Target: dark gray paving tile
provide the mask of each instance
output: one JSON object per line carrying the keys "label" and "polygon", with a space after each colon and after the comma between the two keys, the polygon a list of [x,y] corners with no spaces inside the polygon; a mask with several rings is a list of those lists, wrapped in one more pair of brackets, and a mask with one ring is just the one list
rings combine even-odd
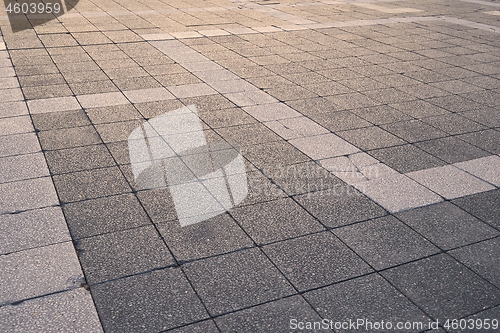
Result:
{"label": "dark gray paving tile", "polygon": [[97,131],[102,139],[105,143],[115,142],[127,140],[132,131],[143,123],[143,119],[132,119],[134,120],[122,121],[113,123],[109,123],[101,124],[95,126]]}
{"label": "dark gray paving tile", "polygon": [[137,111],[135,107],[130,104],[125,105],[111,106],[108,107],[94,108],[85,110],[85,111],[92,122],[95,124],[110,123],[130,120],[137,119],[143,119],[142,115]]}
{"label": "dark gray paving tile", "polygon": [[442,97],[436,97],[425,100],[430,103],[445,109],[451,112],[460,112],[473,110],[484,107],[484,105],[461,96],[457,95],[450,95]]}
{"label": "dark gray paving tile", "polygon": [[121,172],[117,167],[97,169],[87,171],[83,171],[54,176],[53,180],[60,199],[63,203],[95,198],[130,192],[131,189]]}
{"label": "dark gray paving tile", "polygon": [[[356,322],[357,318],[364,321],[356,330],[363,332],[374,332],[365,325],[366,321],[375,322],[391,322],[395,326],[397,322],[428,322],[428,317],[405,297],[395,288],[377,274],[372,274],[367,276],[340,283],[310,292],[305,294],[305,297],[324,318],[330,318],[336,322],[345,322],[349,323],[349,320]],[[337,332],[350,332],[350,329],[338,329]],[[407,332],[417,332],[422,330],[415,329]]]}
{"label": "dark gray paving tile", "polygon": [[216,130],[224,139],[230,143],[233,143],[241,147],[243,146],[252,145],[262,144],[263,143],[282,140],[279,136],[260,123],[254,123],[250,124],[247,124],[230,127],[220,128]]}
{"label": "dark gray paving tile", "polygon": [[425,101],[421,100],[412,101],[392,104],[390,106],[400,111],[409,116],[419,119],[426,117],[444,114],[448,114],[450,112],[445,109]]}
{"label": "dark gray paving tile", "polygon": [[219,333],[219,331],[217,327],[213,322],[212,320],[208,320],[197,323],[171,330],[168,331],[168,333]]}
{"label": "dark gray paving tile", "polygon": [[449,115],[445,115],[430,117],[422,119],[422,121],[447,133],[453,135],[477,131],[486,129],[486,127],[480,124],[470,120],[458,114],[451,114]]}
{"label": "dark gray paving tile", "polygon": [[254,123],[257,121],[252,117],[245,112],[238,108],[230,108],[228,109],[215,110],[199,113],[199,117],[208,125],[213,128],[218,128],[232,126]]}
{"label": "dark gray paving tile", "polygon": [[491,129],[493,130],[482,131],[470,133],[457,136],[460,139],[480,148],[493,154],[500,154],[500,145],[498,144],[500,141],[500,131]]}
{"label": "dark gray paving tile", "polygon": [[369,221],[335,229],[334,233],[340,237],[346,244],[371,265],[378,270],[418,259],[438,252],[440,250],[429,242],[399,221],[392,216],[388,216]]}
{"label": "dark gray paving tile", "polygon": [[397,217],[432,242],[441,248],[447,250],[476,242],[496,236],[499,232],[462,210],[456,206],[448,202],[444,202],[438,204],[420,208],[397,214]]}
{"label": "dark gray paving tile", "polygon": [[369,154],[376,158],[378,160],[399,172],[404,173],[445,165],[446,163],[418,148],[410,144],[380,149],[370,151]]}
{"label": "dark gray paving tile", "polygon": [[234,253],[185,264],[183,268],[197,293],[203,301],[209,312],[213,315],[226,313],[290,295],[295,292],[292,287],[266,257],[257,249],[250,249]]}
{"label": "dark gray paving tile", "polygon": [[297,201],[314,216],[318,218],[322,223],[330,227],[336,227],[356,222],[370,219],[386,215],[385,210],[353,188],[347,185],[328,190],[296,196]]}
{"label": "dark gray paving tile", "polygon": [[485,108],[478,109],[461,113],[460,115],[464,117],[486,126],[491,127],[500,127],[500,117],[498,117],[498,113],[497,108],[492,107],[492,108],[485,107]]}
{"label": "dark gray paving tile", "polygon": [[416,144],[417,147],[422,149],[432,155],[449,163],[453,163],[471,160],[477,158],[489,156],[489,153],[481,149],[471,145],[455,137],[447,137],[438,139],[422,142]]}
{"label": "dark gray paving tile", "polygon": [[500,288],[500,238],[496,238],[488,240],[465,247],[449,252],[454,257],[465,265],[493,284]]}
{"label": "dark gray paving tile", "polygon": [[142,227],[95,236],[78,240],[75,244],[78,255],[88,283],[94,284],[156,269],[169,266],[176,264],[175,263],[170,253],[153,226]]}
{"label": "dark gray paving tile", "polygon": [[279,187],[271,182],[261,171],[257,171],[253,167],[249,169],[247,165],[247,174],[248,192],[247,196],[241,204],[240,202],[240,206],[244,206],[249,205],[256,203],[270,201],[278,198],[282,198],[287,196]]}
{"label": "dark gray paving tile", "polygon": [[168,221],[175,220],[177,217],[173,200],[168,189],[155,189],[153,190],[149,190],[141,191],[137,192],[137,196],[139,200],[144,207],[150,217],[154,223],[166,222]]}
{"label": "dark gray paving tile", "polygon": [[401,138],[410,143],[427,140],[443,137],[448,135],[446,133],[426,124],[419,120],[411,120],[382,125],[380,126],[389,132]]}
{"label": "dark gray paving tile", "polygon": [[360,149],[374,149],[400,145],[405,143],[405,141],[390,133],[380,128],[375,126],[368,127],[340,132],[337,133],[337,134]]}
{"label": "dark gray paving tile", "polygon": [[318,98],[311,98],[292,101],[288,101],[286,104],[303,114],[309,116],[313,116],[321,113],[338,111],[341,109],[337,105],[325,98],[320,97]]}
{"label": "dark gray paving tile", "polygon": [[290,198],[286,198],[273,201],[266,202],[234,209],[230,213],[256,243],[263,244],[324,230],[324,227]]}
{"label": "dark gray paving tile", "polygon": [[498,229],[500,229],[500,219],[497,218],[500,216],[500,190],[494,190],[492,191],[484,192],[461,198],[454,200],[453,203],[454,203],[463,209],[491,225],[495,226]]}
{"label": "dark gray paving tile", "polygon": [[[282,332],[291,330],[295,330],[294,325],[298,326],[298,322],[320,322],[321,318],[301,296],[293,296],[269,303],[223,316],[216,319],[217,324],[222,332],[228,333],[233,332],[252,332],[267,333]],[[319,330],[307,330],[310,332],[319,332]],[[329,330],[321,330],[324,332],[332,332]]]}
{"label": "dark gray paving tile", "polygon": [[223,214],[204,221],[184,227],[181,227],[177,220],[158,224],[158,229],[174,255],[178,261],[187,261],[227,253],[248,247],[253,247],[254,243],[251,240],[228,214]]}
{"label": "dark gray paving tile", "polygon": [[83,110],[75,110],[73,111],[57,112],[49,113],[33,114],[31,115],[34,125],[37,130],[44,131],[65,128],[69,128],[90,125],[90,122]]}
{"label": "dark gray paving tile", "polygon": [[77,127],[43,131],[39,133],[39,138],[42,149],[47,150],[51,150],[77,147],[102,143],[101,139],[93,127],[89,126],[84,126],[82,127]]}
{"label": "dark gray paving tile", "polygon": [[372,272],[370,267],[350,249],[329,232],[323,232],[321,233],[302,237],[273,244],[263,247],[263,250],[281,271],[298,290],[303,291],[323,286]]}
{"label": "dark gray paving tile", "polygon": [[379,125],[412,119],[410,116],[388,105],[379,106],[368,108],[364,108],[351,110],[351,112],[375,125]]}
{"label": "dark gray paving tile", "polygon": [[184,98],[180,100],[184,105],[192,105],[192,104],[196,105],[198,112],[208,111],[235,107],[237,106],[225,97],[217,94],[217,95],[202,96],[196,97]]}
{"label": "dark gray paving tile", "polygon": [[462,265],[447,255],[443,254],[394,268],[381,273],[386,278],[419,307],[432,317],[441,321],[447,318],[460,318],[477,312],[485,308],[500,304],[500,291],[482,279]]}
{"label": "dark gray paving tile", "polygon": [[[280,139],[279,141],[269,142],[247,146],[241,148],[242,155],[246,158],[259,169],[264,169],[272,167],[291,165],[312,160],[306,155],[286,141]],[[251,134],[255,136],[260,134]]]}
{"label": "dark gray paving tile", "polygon": [[106,233],[129,229],[150,224],[150,220],[137,200],[131,193],[121,195],[89,200],[67,204],[62,207],[73,239],[77,239]]}
{"label": "dark gray paving tile", "polygon": [[186,279],[180,269],[169,268],[151,272],[90,287],[102,323],[106,332],[132,333],[147,332],[157,332],[184,325],[197,321],[208,318],[208,315]]}
{"label": "dark gray paving tile", "polygon": [[314,121],[315,121],[324,127],[333,132],[353,129],[371,126],[372,124],[349,111],[338,111],[336,112],[328,112],[322,113],[318,115],[313,116]]}
{"label": "dark gray paving tile", "polygon": [[[494,307],[465,318],[467,324],[466,328],[475,331],[473,332],[483,333],[490,332],[494,329],[498,329],[500,326],[500,320],[497,319],[500,318],[500,306]],[[448,332],[453,333],[457,333],[465,331],[460,328],[460,324],[459,320],[456,324],[457,326],[454,327],[454,323],[450,319],[448,330]],[[472,325],[470,320],[475,321]],[[458,330],[453,328],[458,327]],[[496,319],[496,321],[493,320]]]}
{"label": "dark gray paving tile", "polygon": [[270,166],[263,169],[262,172],[276,184],[286,193],[290,195],[294,195],[307,193],[332,188],[343,185],[343,184],[340,180],[325,169],[314,162],[306,162],[297,164],[282,166]]}
{"label": "dark gray paving tile", "polygon": [[104,145],[95,145],[75,148],[50,151],[45,152],[45,157],[50,170],[52,174],[57,174],[80,171],[112,166],[115,164],[113,158]]}

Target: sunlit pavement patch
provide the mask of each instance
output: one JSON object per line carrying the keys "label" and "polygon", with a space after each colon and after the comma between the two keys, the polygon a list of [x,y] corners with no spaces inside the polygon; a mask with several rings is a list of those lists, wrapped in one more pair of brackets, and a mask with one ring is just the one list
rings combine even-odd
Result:
{"label": "sunlit pavement patch", "polygon": [[180,225],[185,226],[203,221],[221,214],[242,202],[248,194],[248,188],[243,157],[236,149],[224,142],[215,142],[207,143],[200,119],[195,106],[191,105],[158,116],[144,123],[133,131],[128,138],[128,144],[130,152],[130,159],[135,181],[141,189],[160,189],[168,187],[173,200]]}

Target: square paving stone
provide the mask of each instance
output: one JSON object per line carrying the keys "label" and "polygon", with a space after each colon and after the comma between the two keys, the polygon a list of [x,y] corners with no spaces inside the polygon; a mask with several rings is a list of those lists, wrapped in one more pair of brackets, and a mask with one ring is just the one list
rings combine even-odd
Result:
{"label": "square paving stone", "polygon": [[500,145],[497,143],[500,142],[500,131],[491,129],[493,130],[480,131],[461,135],[457,136],[457,138],[477,147],[478,147],[493,154],[500,154]]}
{"label": "square paving stone", "polygon": [[361,149],[373,149],[382,148],[404,144],[406,142],[401,139],[386,131],[380,128],[375,126],[362,128],[340,132],[339,131],[338,135],[351,143],[355,146]]}
{"label": "square paving stone", "polygon": [[14,134],[17,134],[33,132],[34,130],[30,117],[25,115],[25,116],[14,117],[4,118],[0,118],[0,132],[2,136]]}
{"label": "square paving stone", "polygon": [[449,252],[452,256],[490,282],[500,288],[500,240],[498,237],[493,239],[488,240],[465,247]]}
{"label": "square paving stone", "polygon": [[447,199],[453,199],[464,196],[486,191],[494,189],[495,187],[459,169],[452,165],[446,165],[446,166],[416,171],[406,174],[409,177]]}
{"label": "square paving stone", "polygon": [[345,186],[337,187],[332,189],[316,192],[312,194],[306,194],[295,197],[297,201],[301,205],[321,222],[329,227],[336,227],[387,215],[385,210],[352,187],[345,184]]}
{"label": "square paving stone", "polygon": [[377,270],[383,269],[421,258],[439,252],[439,249],[434,246],[428,241],[392,216],[388,216],[369,221],[355,224],[337,229],[333,232],[338,236],[353,250]]}
{"label": "square paving stone", "polygon": [[378,160],[399,172],[404,173],[441,166],[446,164],[442,161],[420,149],[415,147],[416,146],[408,144],[404,145],[380,149],[370,151],[369,154],[376,158]]}
{"label": "square paving stone", "polygon": [[405,212],[396,215],[396,217],[404,222],[436,245],[445,250],[459,247],[493,237],[499,234],[496,230],[449,202],[444,202],[438,204],[419,208]]}
{"label": "square paving stone", "polygon": [[244,206],[267,201],[273,200],[278,198],[282,198],[288,196],[277,185],[272,182],[260,171],[258,171],[254,168],[249,170],[249,168],[247,165],[247,174],[248,192],[247,196],[241,204],[240,202],[240,206]]}
{"label": "square paving stone", "polygon": [[53,176],[53,180],[61,201],[64,202],[69,202],[95,198],[130,192],[131,189],[121,172],[116,166],[109,168],[104,168]]}
{"label": "square paving stone", "polygon": [[86,113],[92,122],[92,123],[96,124],[111,123],[115,122],[131,120],[136,119],[142,119],[142,116],[133,105],[129,104],[125,104],[127,105],[111,106],[110,107],[94,108],[85,110]]}
{"label": "square paving stone", "polygon": [[102,234],[129,229],[150,224],[150,220],[142,207],[133,194],[122,194],[124,195],[113,196],[66,204],[62,207],[73,239],[77,239]]}
{"label": "square paving stone", "polygon": [[0,175],[0,183],[16,181],[47,176],[49,176],[49,174],[43,154],[40,152],[38,153],[6,157],[0,158],[0,163],[2,166],[2,172]]}
{"label": "square paving stone", "polygon": [[40,144],[44,150],[53,150],[58,149],[79,147],[84,146],[102,143],[101,139],[93,127],[89,126],[68,128],[45,131],[40,132],[39,135]]}
{"label": "square paving stone", "polygon": [[45,157],[50,170],[52,174],[59,174],[93,169],[98,168],[114,166],[115,164],[113,158],[104,145],[100,144],[101,145],[95,145],[50,151],[45,152]]}
{"label": "square paving stone", "polygon": [[252,241],[228,214],[223,214],[194,224],[182,227],[177,220],[170,221],[166,223],[160,223],[157,227],[172,252],[178,261],[189,261],[230,252],[245,248],[255,246]]}
{"label": "square paving stone", "polygon": [[470,120],[458,114],[451,114],[449,115],[445,115],[430,117],[422,119],[422,121],[449,134],[454,135],[465,133],[488,129],[486,127],[476,122]]}
{"label": "square paving stone", "polygon": [[438,139],[422,142],[416,144],[417,147],[424,150],[432,155],[449,163],[453,163],[471,160],[474,159],[489,156],[490,154],[483,150],[467,143],[455,137],[447,137]]}
{"label": "square paving stone", "polygon": [[500,291],[485,281],[481,279],[474,273],[447,255],[443,254],[400,266],[383,272],[382,275],[387,279],[413,302],[430,316],[443,322],[448,318],[460,318],[477,312],[489,307],[500,304]]}
{"label": "square paving stone", "polygon": [[65,242],[43,247],[31,249],[0,256],[0,265],[2,269],[0,272],[0,278],[2,282],[0,285],[0,304],[4,305],[36,297],[79,287],[84,281],[84,277],[74,250],[72,242]]}
{"label": "square paving stone", "polygon": [[480,193],[462,198],[454,200],[453,202],[460,207],[470,213],[484,221],[500,229],[500,221],[497,216],[500,216],[500,190],[496,190]]}
{"label": "square paving stone", "polygon": [[4,306],[0,308],[0,317],[2,317],[0,324],[0,331],[5,332],[38,332],[42,328],[48,331],[82,332],[87,332],[102,333],[102,327],[96,312],[94,304],[89,292],[83,288],[80,288],[26,301],[16,305]]}
{"label": "square paving stone", "polygon": [[207,313],[180,269],[168,268],[96,285],[91,287],[92,295],[105,331],[122,333],[157,332],[177,327],[208,318]]}
{"label": "square paving stone", "polygon": [[1,184],[0,185],[0,214],[13,213],[21,211],[58,205],[59,202],[51,177],[45,177]]}
{"label": "square paving stone", "polygon": [[284,140],[279,140],[281,141],[270,142],[249,146],[242,147],[242,155],[246,158],[259,169],[281,166],[310,161],[309,157],[299,150]]}
{"label": "square paving stone", "polygon": [[336,112],[328,112],[322,113],[313,117],[314,120],[329,130],[334,132],[372,126],[370,125],[372,124],[356,115],[352,112],[348,111],[338,111]]}
{"label": "square paving stone", "polygon": [[65,242],[71,240],[67,227],[65,219],[60,207],[49,207],[47,208],[27,211],[17,214],[8,214],[0,215],[0,254],[5,254],[18,251]]}
{"label": "square paving stone", "polygon": [[469,161],[461,162],[453,164],[458,168],[467,172],[473,175],[498,187],[500,187],[500,157],[496,155],[486,157],[477,159]]}
{"label": "square paving stone", "polygon": [[321,318],[301,296],[293,296],[269,303],[226,315],[216,319],[216,323],[222,332],[256,332],[269,333],[282,332],[288,329],[293,329],[293,323],[304,322],[320,322]]}
{"label": "square paving stone", "polygon": [[177,216],[174,203],[169,190],[167,189],[155,189],[151,190],[146,190],[137,192],[137,197],[143,206],[147,213],[154,223],[158,223],[165,222],[177,219]]}
{"label": "square paving stone", "polygon": [[256,243],[263,244],[320,231],[325,229],[321,224],[290,198],[286,198],[268,202],[260,203],[239,208],[232,210],[231,214]]}
{"label": "square paving stone", "polygon": [[263,169],[262,172],[285,192],[289,195],[295,195],[333,188],[344,185],[336,176],[335,176],[315,162],[305,162],[301,163],[283,166],[270,166]]}
{"label": "square paving stone", "polygon": [[259,144],[267,142],[278,141],[282,140],[279,136],[260,123],[250,123],[252,124],[247,124],[229,127],[220,128],[216,130],[224,139],[230,143],[233,143],[241,147],[243,146]]}
{"label": "square paving stone", "polygon": [[395,123],[382,125],[381,127],[387,131],[401,138],[410,143],[427,140],[433,139],[446,136],[446,133],[426,124],[419,120],[409,120]]}
{"label": "square paving stone", "polygon": [[[323,317],[331,319],[335,322],[345,322],[349,323],[349,320],[356,322],[357,318],[365,321],[357,328],[364,332],[373,332],[365,325],[367,321],[373,322],[390,321],[395,326],[397,322],[428,322],[428,317],[395,288],[377,274],[372,274],[367,276],[361,277],[306,293],[305,297],[317,311],[321,313]],[[338,332],[348,332],[353,331],[346,329],[337,329]],[[418,332],[422,330],[413,330],[409,332]]]}
{"label": "square paving stone", "polygon": [[127,140],[132,131],[143,123],[143,119],[135,119],[131,120],[111,123],[101,124],[95,126],[97,131],[102,139],[104,143],[114,142]]}
{"label": "square paving stone", "polygon": [[68,128],[85,126],[90,125],[90,121],[83,110],[71,110],[73,111],[55,112],[39,114],[32,114],[32,117],[34,125],[37,130],[44,131],[64,128]]}
{"label": "square paving stone", "polygon": [[94,284],[161,268],[174,265],[175,263],[168,249],[161,239],[153,226],[142,227],[95,236],[78,240],[75,245],[82,266],[89,284]]}
{"label": "square paving stone", "polygon": [[251,249],[202,260],[183,265],[184,270],[191,283],[208,310],[213,315],[219,315],[254,305],[274,300],[293,294],[295,290],[264,255],[257,249]]}
{"label": "square paving stone", "polygon": [[351,250],[329,232],[323,232],[318,234],[310,235],[265,246],[263,250],[295,287],[301,291],[312,289],[355,277],[371,272],[371,268]]}
{"label": "square paving stone", "polygon": [[375,125],[378,125],[403,121],[411,119],[411,117],[396,109],[387,105],[378,106],[369,108],[364,108],[351,110],[351,112]]}
{"label": "square paving stone", "polygon": [[[465,318],[470,326],[469,320],[475,320],[475,325],[471,327],[475,327],[474,332],[484,333],[492,331],[492,318],[496,319],[500,317],[500,306],[496,306]],[[450,333],[460,333],[464,331],[460,327],[460,322],[458,322],[458,327],[455,331],[452,326],[453,324],[450,320],[450,327],[448,328]],[[486,329],[484,324],[489,322],[489,329]]]}

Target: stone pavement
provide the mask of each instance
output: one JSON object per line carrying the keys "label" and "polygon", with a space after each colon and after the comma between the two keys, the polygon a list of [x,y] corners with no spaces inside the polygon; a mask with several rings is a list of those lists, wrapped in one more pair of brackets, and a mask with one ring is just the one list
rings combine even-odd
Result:
{"label": "stone pavement", "polygon": [[[64,14],[48,21],[33,15],[23,19],[0,15],[0,332],[340,332],[372,331],[366,326],[334,326],[351,321],[392,322],[394,332],[498,332],[479,328],[500,321],[500,2],[467,0],[394,1],[390,0],[250,1],[246,0],[178,1],[72,1],[63,2]],[[207,143],[225,142],[243,155],[248,192],[243,201],[227,212],[181,228],[173,188],[146,186],[138,181],[129,135],[146,123],[183,106],[195,106]],[[299,329],[324,319],[333,323],[312,329]],[[468,327],[446,325],[447,320],[464,319]],[[396,330],[396,322],[414,326]],[[190,197],[196,207],[205,203]]]}

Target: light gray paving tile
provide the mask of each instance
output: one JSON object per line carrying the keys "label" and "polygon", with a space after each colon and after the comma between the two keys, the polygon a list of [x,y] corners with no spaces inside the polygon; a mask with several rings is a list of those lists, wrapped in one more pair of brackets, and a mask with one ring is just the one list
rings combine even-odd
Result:
{"label": "light gray paving tile", "polygon": [[208,37],[219,36],[225,36],[230,35],[230,33],[224,30],[220,29],[212,29],[210,30],[199,30],[198,32],[204,36]]}
{"label": "light gray paving tile", "polygon": [[75,110],[82,109],[76,98],[71,96],[66,97],[62,97],[43,99],[32,100],[28,101],[28,106],[31,114],[35,114],[55,112]]}
{"label": "light gray paving tile", "polygon": [[258,120],[262,122],[283,119],[298,117],[302,115],[288,106],[282,103],[271,103],[269,104],[264,104],[245,107],[244,106],[243,110]]}
{"label": "light gray paving tile", "polygon": [[193,97],[210,95],[217,94],[215,90],[208,85],[204,83],[199,83],[195,84],[189,84],[176,86],[172,86],[167,88],[175,97],[180,98],[186,98]]}
{"label": "light gray paving tile", "polygon": [[217,79],[213,80],[204,80],[209,83],[211,87],[217,91],[222,94],[229,93],[243,92],[246,90],[254,88],[253,86],[245,81],[240,79],[230,80],[222,80]]}
{"label": "light gray paving tile", "polygon": [[10,117],[15,116],[26,115],[28,114],[28,110],[24,101],[16,101],[14,102],[8,102],[0,103],[0,118],[5,117]]}
{"label": "light gray paving tile", "polygon": [[17,101],[21,101],[24,100],[24,97],[21,90],[18,88],[13,88],[9,89],[0,89],[0,101],[5,102]]}
{"label": "light gray paving tile", "polygon": [[13,117],[7,118],[0,118],[0,136],[5,135],[18,134],[25,133],[34,132],[34,129],[31,120],[29,116],[24,115],[24,116]]}
{"label": "light gray paving tile", "polygon": [[0,173],[0,183],[3,183],[42,177],[50,175],[46,165],[44,156],[42,152],[38,153],[14,156],[0,158],[0,165],[2,165],[2,170]]}
{"label": "light gray paving tile", "polygon": [[165,100],[173,99],[175,98],[169,91],[162,87],[160,88],[155,88],[143,89],[124,91],[125,96],[133,103],[140,103],[160,101]]}
{"label": "light gray paving tile", "polygon": [[7,77],[13,77],[15,76],[15,72],[13,68],[11,67],[3,67],[1,68],[0,69],[0,78]]}
{"label": "light gray paving tile", "polygon": [[311,158],[315,160],[323,159],[356,153],[359,149],[332,133],[315,136],[290,140],[289,142],[298,149]]}
{"label": "light gray paving tile", "polygon": [[[16,77],[8,77],[6,78],[0,78],[0,89],[15,88],[20,88],[19,83]],[[1,64],[1,59],[0,58],[0,62]],[[9,61],[10,63],[10,60]],[[1,68],[1,65],[0,66]]]}
{"label": "light gray paving tile", "polygon": [[15,182],[0,184],[0,214],[16,212],[31,209],[53,206],[59,204],[58,198],[56,194],[54,186],[50,177],[45,177]]}
{"label": "light gray paving tile", "polygon": [[0,304],[7,304],[18,301],[78,287],[84,282],[83,274],[75,251],[72,242],[66,242],[43,247],[37,248],[5,255],[0,257],[0,280],[4,282],[0,284]]}
{"label": "light gray paving tile", "polygon": [[4,254],[63,242],[71,241],[71,237],[68,231],[66,221],[60,207],[51,207],[47,208],[28,211],[16,214],[10,214],[0,215],[0,254]]}
{"label": "light gray paving tile", "polygon": [[369,181],[353,185],[364,194],[387,210],[392,213],[399,212],[440,202],[442,198],[423,186],[403,174],[394,174]]}
{"label": "light gray paving tile", "polygon": [[452,165],[447,165],[440,167],[433,168],[407,173],[406,175],[411,178],[447,199],[453,199],[494,189],[495,187],[463,171]]}
{"label": "light gray paving tile", "polygon": [[219,65],[214,62],[207,59],[208,60],[197,62],[181,62],[181,65],[189,71],[195,73],[201,71],[212,71],[225,69],[223,67]]}
{"label": "light gray paving tile", "polygon": [[33,153],[42,151],[37,137],[35,133],[24,133],[26,134],[21,134],[4,136],[0,136],[0,157]]}
{"label": "light gray paving tile", "polygon": [[120,92],[112,92],[110,93],[103,93],[97,94],[81,95],[77,96],[78,101],[79,101],[83,108],[90,108],[110,106],[117,105],[129,104],[129,102],[124,95]]}
{"label": "light gray paving tile", "polygon": [[486,157],[463,162],[455,163],[454,166],[469,173],[500,188],[500,157],[496,155]]}
{"label": "light gray paving tile", "polygon": [[171,32],[170,35],[177,39],[198,38],[203,37],[202,35],[197,32],[193,31],[183,31],[181,32]]}
{"label": "light gray paving tile", "polygon": [[154,41],[169,40],[173,40],[174,38],[173,36],[167,33],[160,33],[156,34],[145,34],[140,36],[147,41]]}
{"label": "light gray paving tile", "polygon": [[202,80],[210,84],[220,81],[234,81],[238,80],[244,82],[243,80],[236,75],[229,71],[224,69],[220,70],[218,70],[202,71],[196,72],[195,75]]}
{"label": "light gray paving tile", "polygon": [[14,306],[8,305],[0,308],[0,317],[6,319],[0,321],[0,331],[6,333],[26,333],[53,332],[94,333],[101,333],[103,330],[100,322],[90,293],[83,288],[76,289],[23,302]]}
{"label": "light gray paving tile", "polygon": [[329,133],[329,131],[323,127],[306,117],[301,116],[299,117],[271,121],[264,123],[271,130],[282,137],[286,140],[312,136]]}

